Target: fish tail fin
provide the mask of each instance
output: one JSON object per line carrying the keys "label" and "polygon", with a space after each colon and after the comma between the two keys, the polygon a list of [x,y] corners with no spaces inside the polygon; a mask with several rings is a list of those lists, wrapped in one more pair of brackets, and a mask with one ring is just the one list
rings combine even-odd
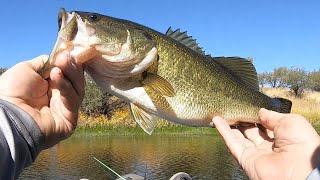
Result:
{"label": "fish tail fin", "polygon": [[292,102],[290,100],[283,98],[273,98],[279,100],[280,102],[280,113],[289,113],[291,112]]}

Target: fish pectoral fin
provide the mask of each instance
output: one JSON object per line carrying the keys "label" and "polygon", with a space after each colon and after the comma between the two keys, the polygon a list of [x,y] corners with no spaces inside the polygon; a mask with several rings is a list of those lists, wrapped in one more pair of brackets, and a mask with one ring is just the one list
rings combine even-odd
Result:
{"label": "fish pectoral fin", "polygon": [[172,97],[175,96],[175,92],[174,89],[170,83],[162,77],[156,74],[150,73],[149,72],[144,80],[142,80],[142,84],[143,84],[146,86],[148,86],[161,95],[164,96]]}
{"label": "fish pectoral fin", "polygon": [[157,124],[158,119],[159,119],[158,117],[147,112],[135,105],[136,104],[130,103],[130,109],[132,113],[135,120],[146,133],[150,135],[152,134],[153,130]]}

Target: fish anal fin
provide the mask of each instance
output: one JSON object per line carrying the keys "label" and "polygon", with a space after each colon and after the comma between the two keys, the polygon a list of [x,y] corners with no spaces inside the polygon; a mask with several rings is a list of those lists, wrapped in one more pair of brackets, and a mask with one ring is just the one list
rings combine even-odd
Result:
{"label": "fish anal fin", "polygon": [[249,86],[250,86],[256,90],[259,90],[259,86],[258,82],[257,73],[255,68],[251,61],[247,59],[238,57],[212,57],[212,60],[224,67],[226,69],[233,75],[239,78],[245,83]]}
{"label": "fish anal fin", "polygon": [[130,109],[135,120],[140,126],[147,134],[151,135],[154,129],[157,124],[157,122],[159,118],[156,116],[149,113],[145,111],[139,107],[132,103],[130,103]]}
{"label": "fish anal fin", "polygon": [[158,93],[163,96],[173,97],[175,94],[174,88],[172,86],[169,82],[162,77],[156,74],[152,73],[147,73],[146,78],[141,82],[146,86],[147,86],[151,88]]}

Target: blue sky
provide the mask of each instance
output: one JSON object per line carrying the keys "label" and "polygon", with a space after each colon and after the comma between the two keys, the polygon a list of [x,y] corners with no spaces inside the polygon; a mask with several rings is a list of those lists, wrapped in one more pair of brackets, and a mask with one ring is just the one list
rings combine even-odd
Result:
{"label": "blue sky", "polygon": [[120,0],[56,0],[47,1],[31,0],[26,1],[14,0],[1,2],[1,23],[0,34],[1,38],[0,49],[0,67],[10,67],[21,61],[30,59],[41,54],[49,54],[55,42],[57,34],[57,14],[60,7],[64,7],[67,11],[74,10],[89,11],[129,20],[145,25],[161,32],[165,32],[170,26],[174,29],[179,28],[195,38],[207,53],[217,56],[235,56],[246,57],[250,56],[255,59],[254,63],[258,72],[272,71],[275,67],[288,66],[300,67],[309,71],[320,68],[320,0],[311,1],[285,0],[280,1],[264,0],[260,1],[252,0],[226,0],[222,1],[206,0],[191,1],[183,0],[172,1],[166,0],[149,1],[145,0],[128,1]]}

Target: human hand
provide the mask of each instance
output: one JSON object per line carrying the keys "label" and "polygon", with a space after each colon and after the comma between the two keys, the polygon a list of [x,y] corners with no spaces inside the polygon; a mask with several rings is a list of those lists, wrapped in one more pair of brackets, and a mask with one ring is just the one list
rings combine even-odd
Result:
{"label": "human hand", "polygon": [[254,126],[247,127],[241,126],[231,129],[225,120],[218,116],[213,118],[213,122],[221,135],[232,154],[242,167],[250,179],[305,179],[309,175],[319,162],[320,140],[319,135],[305,118],[299,115],[291,114],[283,114],[263,109],[259,110],[259,116],[262,125],[265,129]]}
{"label": "human hand", "polygon": [[22,62],[7,70],[0,78],[0,98],[16,105],[28,113],[35,121],[39,127],[45,138],[45,148],[48,148],[71,135],[77,126],[78,111],[84,96],[84,78],[82,65],[77,65],[68,52],[64,52],[59,54],[56,61],[56,67],[51,70],[49,80],[45,80],[37,73],[44,63],[48,58],[48,55],[43,55],[28,61]]}

